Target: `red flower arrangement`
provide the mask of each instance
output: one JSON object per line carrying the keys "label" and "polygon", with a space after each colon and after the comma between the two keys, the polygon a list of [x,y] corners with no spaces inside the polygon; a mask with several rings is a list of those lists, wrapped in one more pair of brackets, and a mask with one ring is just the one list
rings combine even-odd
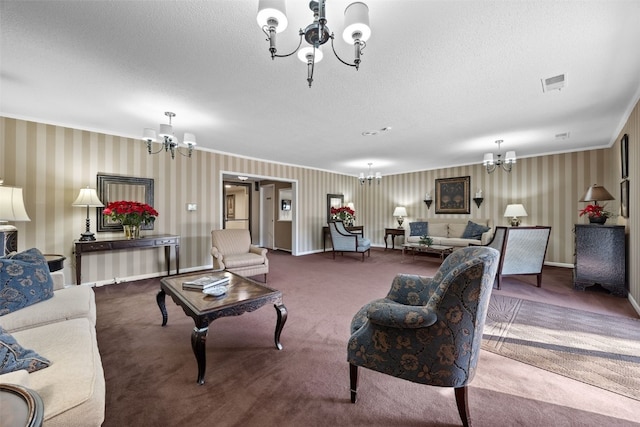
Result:
{"label": "red flower arrangement", "polygon": [[587,215],[590,218],[607,218],[611,216],[611,213],[605,210],[604,209],[605,205],[592,205],[590,204],[580,211],[579,216]]}
{"label": "red flower arrangement", "polygon": [[131,201],[115,201],[109,203],[102,213],[113,221],[115,222],[119,222],[123,225],[127,225],[140,226],[141,224],[145,225],[153,223],[159,214],[154,208],[147,204]]}
{"label": "red flower arrangement", "polygon": [[352,223],[355,219],[355,211],[347,206],[342,206],[344,207],[334,208],[332,207],[330,211],[331,215],[334,220],[341,220],[347,223]]}

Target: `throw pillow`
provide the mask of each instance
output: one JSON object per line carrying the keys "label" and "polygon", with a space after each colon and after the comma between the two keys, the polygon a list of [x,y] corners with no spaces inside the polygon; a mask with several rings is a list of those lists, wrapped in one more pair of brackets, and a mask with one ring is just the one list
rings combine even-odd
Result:
{"label": "throw pillow", "polygon": [[51,277],[46,259],[38,249],[34,248],[16,254],[9,258],[0,258],[0,316],[7,314],[36,303],[53,297],[53,281]]}
{"label": "throw pillow", "polygon": [[15,339],[15,338],[0,326],[0,374],[3,374],[24,369],[30,373],[47,367],[52,363],[49,360],[39,355],[34,351],[23,348]]}
{"label": "throw pillow", "polygon": [[485,226],[469,221],[461,238],[466,238],[478,240],[482,239],[482,234],[490,230],[490,227]]}
{"label": "throw pillow", "polygon": [[410,228],[410,236],[419,236],[428,235],[428,222],[412,222],[409,224]]}

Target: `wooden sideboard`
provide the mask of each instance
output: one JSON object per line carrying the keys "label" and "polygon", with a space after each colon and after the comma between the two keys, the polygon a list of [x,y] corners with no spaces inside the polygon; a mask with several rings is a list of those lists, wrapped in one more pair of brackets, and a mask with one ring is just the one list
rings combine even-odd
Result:
{"label": "wooden sideboard", "polygon": [[136,239],[127,239],[123,238],[104,240],[86,241],[74,240],[74,247],[76,266],[76,284],[81,285],[81,261],[84,254],[95,252],[108,252],[122,250],[164,247],[167,266],[167,275],[170,275],[170,248],[174,246],[176,261],[176,274],[179,274],[179,258],[180,236],[176,235],[151,235]]}
{"label": "wooden sideboard", "polygon": [[[345,226],[345,228],[349,231],[353,233],[359,234],[364,237],[364,226]],[[326,251],[326,241],[328,237],[330,240],[330,236],[329,227],[327,226],[323,226],[323,252]]]}

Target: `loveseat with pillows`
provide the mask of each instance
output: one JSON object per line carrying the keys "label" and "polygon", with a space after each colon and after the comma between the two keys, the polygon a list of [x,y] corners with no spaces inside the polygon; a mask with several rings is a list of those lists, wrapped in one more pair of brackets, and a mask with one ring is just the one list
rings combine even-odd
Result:
{"label": "loveseat with pillows", "polygon": [[419,219],[409,223],[409,227],[405,229],[405,243],[419,243],[421,236],[426,235],[432,238],[434,245],[451,246],[455,248],[464,247],[471,245],[486,245],[492,240],[494,232],[494,222],[490,219],[462,219],[446,218],[430,219]]}
{"label": "loveseat with pillows", "polygon": [[0,383],[16,384],[38,392],[44,404],[44,426],[100,426],[104,420],[105,406],[105,380],[97,342],[95,325],[96,319],[95,295],[92,288],[85,286],[64,287],[64,277],[61,272],[50,273],[46,260],[38,249],[31,249],[20,253],[0,258]]}

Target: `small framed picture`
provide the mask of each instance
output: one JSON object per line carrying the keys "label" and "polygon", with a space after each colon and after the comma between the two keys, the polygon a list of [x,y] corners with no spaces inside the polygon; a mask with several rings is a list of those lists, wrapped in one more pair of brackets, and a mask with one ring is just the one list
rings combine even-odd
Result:
{"label": "small framed picture", "polygon": [[625,179],[620,184],[620,193],[621,213],[622,217],[627,218],[629,217],[629,181]]}
{"label": "small framed picture", "polygon": [[627,179],[628,177],[629,162],[628,155],[629,142],[628,141],[628,136],[626,133],[621,140],[621,171],[622,179]]}

